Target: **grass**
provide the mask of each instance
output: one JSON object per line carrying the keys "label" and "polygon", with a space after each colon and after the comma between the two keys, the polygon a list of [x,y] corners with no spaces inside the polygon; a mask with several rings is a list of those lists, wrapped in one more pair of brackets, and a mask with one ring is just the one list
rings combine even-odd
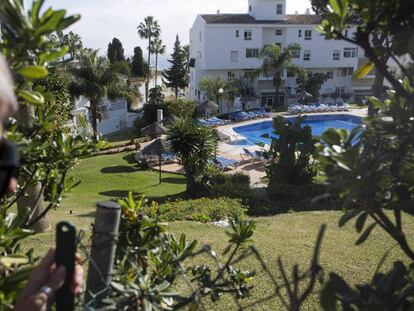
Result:
{"label": "grass", "polygon": [[[271,217],[253,218],[257,223],[257,229],[252,241],[260,251],[273,273],[277,275],[276,259],[281,256],[289,271],[296,262],[303,270],[309,263],[318,230],[322,223],[329,225],[322,245],[321,262],[327,275],[331,270],[338,273],[351,283],[369,282],[381,258],[387,250],[392,249],[384,265],[384,269],[389,268],[393,261],[405,259],[399,248],[392,248],[395,244],[382,230],[376,229],[366,243],[361,246],[354,246],[358,236],[351,224],[340,230],[337,225],[341,212],[304,212],[285,214]],[[89,242],[90,226],[93,220],[95,202],[123,196],[130,190],[162,201],[182,195],[185,188],[185,182],[182,176],[163,174],[163,183],[158,185],[158,173],[140,170],[133,164],[131,153],[119,154],[83,159],[72,174],[83,182],[64,198],[61,209],[54,211],[50,214],[53,225],[60,220],[69,220],[79,228],[85,230],[87,235],[85,243]],[[220,255],[227,244],[226,230],[209,225],[193,222],[176,222],[169,225],[169,230],[176,234],[186,233],[188,239],[196,239],[202,244],[211,244]],[[273,287],[260,265],[254,258],[248,258],[240,267],[257,273],[253,280],[254,288],[252,292],[254,298],[248,298],[242,303],[247,304],[272,293]],[[36,254],[41,255],[54,241],[53,232],[35,235],[25,243],[24,248],[34,247]],[[225,298],[216,305],[206,308],[213,310],[236,310],[234,303],[231,299]],[[253,310],[279,310],[283,308],[275,298],[257,307]],[[302,310],[317,310],[317,296],[313,296],[306,304]],[[414,231],[413,221],[405,219],[406,236],[413,236]],[[210,261],[206,258],[194,259],[193,264],[202,264]]]}
{"label": "grass", "polygon": [[[181,197],[185,191],[185,180],[183,176],[172,174],[162,174],[162,182],[160,186],[159,181],[159,173],[148,170],[142,170],[135,164],[132,153],[126,152],[117,154],[93,157],[81,160],[71,175],[82,182],[79,186],[74,189],[64,197],[61,208],[51,212],[50,217],[53,227],[59,221],[64,220],[69,221],[77,226],[78,230],[90,231],[90,225],[93,221],[96,202],[105,201],[127,196],[128,192],[131,191],[138,195],[144,195],[148,198],[163,201],[177,197]],[[36,245],[36,251],[40,254],[44,252],[54,241],[54,237],[51,232],[39,235],[32,238]]]}

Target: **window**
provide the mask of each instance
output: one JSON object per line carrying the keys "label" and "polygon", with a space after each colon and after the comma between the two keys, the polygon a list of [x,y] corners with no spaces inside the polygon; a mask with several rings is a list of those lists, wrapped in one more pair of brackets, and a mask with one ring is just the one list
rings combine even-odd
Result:
{"label": "window", "polygon": [[298,37],[301,38],[302,36],[302,30],[298,30]]}
{"label": "window", "polygon": [[253,49],[246,49],[246,58],[258,58],[259,56],[259,49],[255,48]]}
{"label": "window", "polygon": [[250,4],[249,8],[249,12],[253,11],[252,10],[252,6]]}
{"label": "window", "polygon": [[282,48],[282,43],[278,42],[276,42],[275,45],[276,45],[280,48]]}
{"label": "window", "polygon": [[277,37],[278,36],[282,36],[282,29],[276,29],[275,33]]}
{"label": "window", "polygon": [[348,68],[339,68],[338,71],[338,76],[342,77],[346,77],[348,74]]}
{"label": "window", "polygon": [[228,79],[234,78],[235,76],[235,74],[233,72],[229,71],[228,70],[227,75]]}
{"label": "window", "polygon": [[285,87],[285,94],[287,95],[291,95],[292,93],[292,87]]}
{"label": "window", "polygon": [[244,40],[252,40],[252,31],[250,30],[245,30],[244,33]]}
{"label": "window", "polygon": [[283,4],[277,4],[276,13],[278,15],[282,15],[283,13]]}
{"label": "window", "polygon": [[312,30],[305,30],[304,39],[307,40],[311,40],[312,38]]}
{"label": "window", "polygon": [[338,75],[342,77],[351,76],[354,74],[354,68],[352,67],[345,67],[343,68],[339,68],[338,71]]}
{"label": "window", "polygon": [[300,58],[301,53],[301,49],[299,48],[295,48],[292,52],[292,58]]}
{"label": "window", "polygon": [[231,51],[231,62],[238,62],[239,60],[239,51]]}
{"label": "window", "polygon": [[345,30],[344,35],[346,37],[348,37],[348,30]]}
{"label": "window", "polygon": [[244,78],[252,78],[254,75],[254,70],[250,69],[245,69],[244,72]]}
{"label": "window", "polygon": [[327,79],[333,79],[334,77],[334,72],[332,71],[328,71],[326,75]]}
{"label": "window", "polygon": [[311,59],[311,52],[310,50],[306,50],[304,51],[304,55],[303,59],[306,61],[310,61]]}
{"label": "window", "polygon": [[345,87],[336,87],[335,92],[340,94],[344,94],[345,92]]}
{"label": "window", "polygon": [[338,50],[334,50],[333,53],[333,60],[340,60],[340,51]]}
{"label": "window", "polygon": [[235,34],[236,38],[239,38],[239,30],[236,30]]}
{"label": "window", "polygon": [[357,52],[357,48],[344,48],[344,57],[347,58],[353,58],[357,57],[358,53]]}

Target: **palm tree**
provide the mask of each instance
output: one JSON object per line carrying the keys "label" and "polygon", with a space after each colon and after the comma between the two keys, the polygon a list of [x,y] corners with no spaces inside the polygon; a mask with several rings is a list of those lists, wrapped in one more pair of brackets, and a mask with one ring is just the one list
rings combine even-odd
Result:
{"label": "palm tree", "polygon": [[114,68],[112,67],[107,59],[98,56],[98,50],[84,50],[80,57],[80,64],[71,70],[72,75],[69,89],[72,95],[77,97],[82,96],[86,97],[90,102],[89,111],[90,109],[94,139],[97,139],[98,132],[97,127],[97,121],[100,116],[99,109],[99,105],[106,96],[111,99],[115,99],[121,97],[127,98],[129,102],[133,99],[134,95],[132,91],[125,81],[121,78]]}
{"label": "palm tree", "polygon": [[74,60],[78,54],[82,49],[83,48],[83,44],[80,36],[77,34],[71,31],[65,37],[65,43],[68,47],[69,49],[68,51],[71,57],[71,60]]}
{"label": "palm tree", "polygon": [[158,55],[164,55],[166,51],[166,47],[160,37],[155,37],[151,44],[151,53],[155,54],[155,86],[154,84],[155,88],[157,86],[158,72]]}
{"label": "palm tree", "polygon": [[274,106],[278,107],[280,105],[279,101],[280,89],[282,82],[283,71],[285,70],[296,73],[302,71],[302,68],[295,65],[291,63],[294,53],[302,48],[297,44],[292,44],[282,50],[277,44],[269,44],[264,46],[260,53],[260,57],[264,60],[262,66],[258,71],[267,75],[272,74],[273,76],[273,83],[275,87],[276,95],[276,100]]}
{"label": "palm tree", "polygon": [[[148,39],[148,68],[150,68],[151,52],[151,43],[153,38],[158,37],[160,36],[161,30],[157,20],[155,20],[153,16],[147,16],[144,20],[144,22],[141,22],[137,28],[138,29],[138,33],[142,39]],[[148,89],[149,83],[150,71],[149,69],[147,73],[146,92],[145,96],[146,102],[148,99]]]}
{"label": "palm tree", "polygon": [[168,140],[171,146],[171,151],[175,154],[183,168],[184,168],[187,181],[187,193],[194,195],[204,190],[203,188],[204,184],[203,181],[205,176],[208,175],[208,165],[215,155],[217,147],[217,134],[213,129],[206,127],[199,127],[193,123],[191,119],[178,119],[170,129],[168,136]]}

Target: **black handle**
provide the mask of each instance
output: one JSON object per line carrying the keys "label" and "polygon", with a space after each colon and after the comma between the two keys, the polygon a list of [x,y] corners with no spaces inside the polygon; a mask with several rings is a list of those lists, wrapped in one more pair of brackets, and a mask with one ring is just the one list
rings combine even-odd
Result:
{"label": "black handle", "polygon": [[56,231],[56,249],[55,260],[57,266],[63,265],[66,269],[67,273],[64,285],[56,292],[56,311],[74,311],[74,296],[71,290],[71,286],[73,278],[75,264],[76,242],[76,228],[71,224],[67,222],[61,222],[57,224]]}

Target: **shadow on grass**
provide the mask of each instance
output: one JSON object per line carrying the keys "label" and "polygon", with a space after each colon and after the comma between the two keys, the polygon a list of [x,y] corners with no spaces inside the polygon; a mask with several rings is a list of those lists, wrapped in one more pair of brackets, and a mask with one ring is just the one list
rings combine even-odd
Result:
{"label": "shadow on grass", "polygon": [[129,153],[125,155],[122,159],[126,161],[129,164],[134,165],[138,165],[137,161],[135,160],[134,153]]}
{"label": "shadow on grass", "polygon": [[106,167],[101,169],[101,173],[107,174],[118,173],[132,173],[140,171],[145,171],[145,169],[137,167],[128,166],[124,166],[120,165],[121,166],[114,166]]}
{"label": "shadow on grass", "polygon": [[166,177],[161,179],[163,183],[180,184],[186,184],[186,180],[184,178],[172,177]]}
{"label": "shadow on grass", "polygon": [[82,218],[94,218],[96,214],[96,211],[91,212],[77,215],[75,216]]}
{"label": "shadow on grass", "polygon": [[[100,195],[112,198],[124,198],[128,196],[129,192],[131,192],[131,190],[110,190],[106,191],[103,191],[99,193]],[[133,192],[134,197],[135,196],[139,196],[143,194],[137,192]]]}
{"label": "shadow on grass", "polygon": [[[146,196],[146,197],[149,201],[153,201],[158,203],[161,204],[166,202],[167,201],[174,201],[180,199],[185,199],[189,198],[185,190],[183,192],[176,194],[160,196]],[[104,191],[99,193],[100,195],[105,196],[109,198],[123,198],[127,197],[130,190],[110,190],[108,191]],[[133,193],[134,197],[139,197],[143,195],[144,194],[140,193],[135,192]]]}

